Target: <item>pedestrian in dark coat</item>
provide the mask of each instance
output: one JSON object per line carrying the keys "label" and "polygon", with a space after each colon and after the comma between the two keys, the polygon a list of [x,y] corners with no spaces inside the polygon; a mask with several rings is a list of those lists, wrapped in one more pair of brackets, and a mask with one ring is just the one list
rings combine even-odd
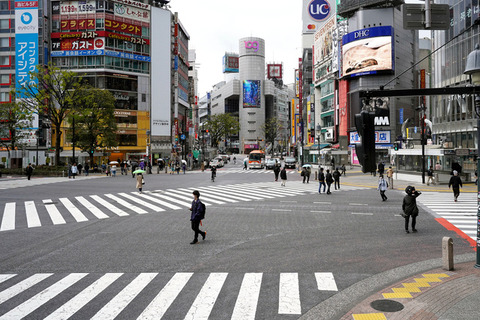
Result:
{"label": "pedestrian in dark coat", "polygon": [[342,175],[346,176],[346,169],[345,164],[342,164],[341,171],[342,169]]}
{"label": "pedestrian in dark coat", "polygon": [[385,167],[383,162],[380,162],[378,165],[378,171],[379,175],[383,175],[384,173],[384,169]]}
{"label": "pedestrian in dark coat", "polygon": [[338,184],[338,189],[340,189],[340,178],[341,174],[338,169],[337,167],[335,171],[334,171],[332,175],[333,175],[335,190],[337,190],[337,186]]}
{"label": "pedestrian in dark coat", "polygon": [[322,168],[320,168],[319,175],[319,193],[322,193],[321,188],[323,185],[323,192],[326,192],[326,188],[325,179],[324,169]]}
{"label": "pedestrian in dark coat", "polygon": [[303,183],[305,183],[307,175],[305,166],[303,169],[302,167],[301,175],[303,178]]}
{"label": "pedestrian in dark coat", "polygon": [[275,181],[278,181],[278,179],[280,171],[281,170],[279,165],[277,165],[279,164],[275,165],[274,169]]}
{"label": "pedestrian in dark coat", "polygon": [[286,186],[287,177],[287,173],[285,167],[283,167],[280,173],[280,177],[282,181],[281,186]]}
{"label": "pedestrian in dark coat", "polygon": [[27,177],[28,180],[32,179],[31,178],[32,173],[33,175],[33,170],[34,170],[31,164],[32,163],[29,163],[25,170]]}
{"label": "pedestrian in dark coat", "polygon": [[330,188],[332,183],[334,182],[334,180],[332,176],[332,174],[331,174],[329,169],[327,169],[325,179],[327,186],[327,194],[331,194]]}
{"label": "pedestrian in dark coat", "polygon": [[199,228],[201,221],[204,217],[205,213],[203,210],[204,210],[204,206],[199,199],[200,195],[199,191],[195,190],[194,189],[193,194],[194,200],[192,201],[192,205],[190,209],[191,213],[191,227],[193,231],[194,229],[194,240],[189,244],[196,244],[198,241],[198,235],[200,234],[201,235],[203,240],[205,240],[206,235],[206,231],[201,231]]}
{"label": "pedestrian in dark coat", "polygon": [[306,170],[307,185],[309,182],[309,181],[311,173],[311,167],[307,167]]}
{"label": "pedestrian in dark coat", "polygon": [[463,186],[461,179],[458,175],[458,171],[454,170],[453,172],[453,176],[451,178],[449,182],[449,188],[452,187],[454,196],[454,201],[456,202],[458,197],[460,193],[460,187],[464,187]]}
{"label": "pedestrian in dark coat", "polygon": [[410,216],[412,219],[412,232],[418,232],[415,228],[416,224],[416,218],[419,212],[416,202],[416,198],[422,193],[415,190],[414,186],[407,186],[405,190],[407,194],[403,199],[402,208],[404,214],[405,222],[405,229],[406,233],[410,233],[408,228],[409,224]]}
{"label": "pedestrian in dark coat", "polygon": [[88,163],[86,163],[84,168],[85,174],[85,176],[88,176],[89,175],[89,171],[90,167]]}

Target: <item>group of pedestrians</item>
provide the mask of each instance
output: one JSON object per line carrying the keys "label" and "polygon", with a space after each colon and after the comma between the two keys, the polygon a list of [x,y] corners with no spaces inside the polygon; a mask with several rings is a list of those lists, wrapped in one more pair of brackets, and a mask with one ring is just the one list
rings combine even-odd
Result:
{"label": "group of pedestrians", "polygon": [[320,168],[318,176],[319,182],[319,194],[321,194],[322,192],[322,186],[323,188],[323,193],[329,194],[331,194],[331,184],[334,183],[334,186],[335,190],[340,189],[340,180],[341,174],[337,167],[333,173],[333,175],[330,171],[330,169],[328,169],[324,173],[324,168]]}

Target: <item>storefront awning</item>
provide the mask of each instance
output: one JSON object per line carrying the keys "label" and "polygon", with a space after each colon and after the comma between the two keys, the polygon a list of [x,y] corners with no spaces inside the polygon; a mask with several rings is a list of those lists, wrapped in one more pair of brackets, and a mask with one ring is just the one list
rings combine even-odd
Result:
{"label": "storefront awning", "polygon": [[[305,149],[313,150],[317,150],[320,149],[320,150],[327,147],[329,147],[332,145],[329,143],[321,143],[320,145],[316,144],[313,144],[309,146]],[[305,147],[307,147],[306,145]]]}

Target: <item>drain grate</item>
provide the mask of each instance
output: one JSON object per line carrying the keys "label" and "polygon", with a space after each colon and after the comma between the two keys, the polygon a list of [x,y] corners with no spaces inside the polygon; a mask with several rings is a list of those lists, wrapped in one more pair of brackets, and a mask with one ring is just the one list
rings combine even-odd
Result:
{"label": "drain grate", "polygon": [[380,300],[376,300],[372,302],[371,302],[370,306],[376,310],[384,312],[396,312],[401,310],[404,309],[404,305],[398,302],[393,300],[382,299]]}

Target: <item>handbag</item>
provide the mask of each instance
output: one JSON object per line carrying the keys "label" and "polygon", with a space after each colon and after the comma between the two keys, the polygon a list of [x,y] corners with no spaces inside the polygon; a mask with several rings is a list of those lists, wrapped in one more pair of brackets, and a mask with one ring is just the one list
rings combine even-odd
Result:
{"label": "handbag", "polygon": [[400,215],[404,218],[405,218],[408,216],[402,211]]}
{"label": "handbag", "polygon": [[145,183],[145,180],[142,178],[142,185],[146,184]]}

